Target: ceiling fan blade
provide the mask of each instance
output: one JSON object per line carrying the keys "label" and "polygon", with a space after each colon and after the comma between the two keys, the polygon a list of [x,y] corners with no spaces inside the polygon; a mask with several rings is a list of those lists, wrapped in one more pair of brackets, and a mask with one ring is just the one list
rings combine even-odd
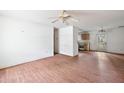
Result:
{"label": "ceiling fan blade", "polygon": [[55,20],[50,23],[54,23],[60,20],[58,19]]}

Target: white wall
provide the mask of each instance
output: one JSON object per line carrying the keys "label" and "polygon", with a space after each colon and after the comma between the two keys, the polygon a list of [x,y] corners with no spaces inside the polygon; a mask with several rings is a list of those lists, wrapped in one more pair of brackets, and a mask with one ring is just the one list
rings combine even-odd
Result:
{"label": "white wall", "polygon": [[[111,31],[107,31],[107,52],[111,52],[116,53],[124,54],[124,28],[118,28],[116,29]],[[90,46],[91,50],[97,50],[97,41],[96,34],[97,36],[97,31],[93,31],[89,32],[90,34]]]}
{"label": "white wall", "polygon": [[53,28],[45,25],[34,23],[36,22],[29,22],[25,20],[18,20],[17,18],[5,16],[0,16],[0,68],[2,68],[19,64],[26,62],[27,62],[39,59],[46,57],[53,56]]}
{"label": "white wall", "polygon": [[73,26],[67,26],[69,27],[60,28],[59,31],[59,53],[62,54],[68,55],[71,56],[76,56],[78,53],[78,49],[77,45],[78,47],[77,40],[77,32],[74,28]]}
{"label": "white wall", "polygon": [[109,31],[108,34],[107,47],[107,51],[110,52],[119,53],[124,54],[124,28],[119,28],[112,31]]}

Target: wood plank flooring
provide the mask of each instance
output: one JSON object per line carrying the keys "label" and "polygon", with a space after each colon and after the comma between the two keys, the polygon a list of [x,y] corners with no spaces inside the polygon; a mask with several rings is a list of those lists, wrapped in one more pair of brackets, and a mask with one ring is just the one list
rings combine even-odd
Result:
{"label": "wood plank flooring", "polygon": [[124,55],[117,55],[108,53],[98,52],[81,52],[83,53],[79,53],[79,55],[75,57],[71,57],[59,54],[58,54],[53,57],[51,57],[35,61],[27,63],[12,67],[0,70],[0,82],[7,83],[49,83],[79,83],[83,82],[83,83],[87,82],[91,83],[104,82],[106,83],[119,82],[117,83],[122,82],[124,83]]}

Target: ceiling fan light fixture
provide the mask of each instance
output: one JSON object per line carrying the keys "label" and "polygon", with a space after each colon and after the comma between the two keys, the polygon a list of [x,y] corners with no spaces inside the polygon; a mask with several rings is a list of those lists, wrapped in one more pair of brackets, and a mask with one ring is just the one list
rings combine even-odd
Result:
{"label": "ceiling fan light fixture", "polygon": [[[62,21],[62,23],[65,23],[65,21],[70,20],[76,22],[78,22],[78,20],[74,18],[69,14],[68,15],[67,11],[63,10],[61,13],[61,15],[57,17],[58,18],[53,21],[50,23],[54,23],[58,21]],[[51,16],[50,18],[52,18]]]}

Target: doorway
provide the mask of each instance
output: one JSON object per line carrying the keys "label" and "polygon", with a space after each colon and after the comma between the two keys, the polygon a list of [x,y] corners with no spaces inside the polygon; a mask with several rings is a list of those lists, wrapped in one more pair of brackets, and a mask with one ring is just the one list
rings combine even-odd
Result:
{"label": "doorway", "polygon": [[59,29],[54,27],[54,55],[59,53]]}
{"label": "doorway", "polygon": [[78,41],[79,51],[89,51],[90,49],[90,35],[88,31],[85,31],[81,33],[80,32],[78,36],[81,38],[78,38]]}

